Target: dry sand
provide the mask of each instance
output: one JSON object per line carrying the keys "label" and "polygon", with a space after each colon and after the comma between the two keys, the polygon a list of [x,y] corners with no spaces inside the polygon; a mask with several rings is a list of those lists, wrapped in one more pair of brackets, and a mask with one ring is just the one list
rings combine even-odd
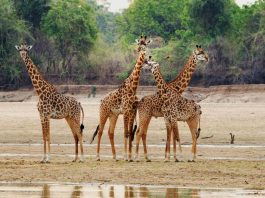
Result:
{"label": "dry sand", "polygon": [[[42,137],[40,121],[36,105],[38,100],[33,91],[1,92],[0,99],[7,101],[16,101],[18,95],[20,100],[25,102],[0,102],[0,168],[1,172],[0,181],[13,181],[32,182],[36,181],[87,182],[96,182],[120,184],[144,184],[188,186],[231,187],[237,187],[265,189],[265,121],[265,85],[253,85],[248,87],[242,86],[212,87],[208,89],[196,88],[191,88],[185,93],[186,97],[197,99],[202,106],[201,133],[198,150],[198,162],[189,164],[186,160],[190,154],[191,137],[186,123],[179,122],[181,141],[184,145],[184,162],[176,163],[172,161],[168,163],[163,163],[163,156],[166,133],[163,118],[152,119],[147,136],[148,145],[153,145],[148,147],[152,162],[148,163],[144,162],[141,149],[141,162],[130,163],[122,161],[114,162],[110,159],[111,153],[107,132],[108,124],[106,124],[103,136],[102,149],[103,161],[97,163],[94,156],[96,151],[95,145],[90,146],[88,143],[98,123],[98,114],[99,102],[105,92],[101,92],[94,98],[88,98],[86,94],[74,95],[83,105],[85,113],[85,128],[84,135],[86,159],[85,163],[72,163],[74,148],[72,135],[65,120],[51,120],[51,129],[52,147],[52,160],[50,164],[39,164],[42,153]],[[123,131],[121,115],[115,131],[115,142],[118,156],[122,156]],[[235,137],[235,146],[230,148],[230,133],[234,133]],[[141,96],[147,93],[141,90]]]}

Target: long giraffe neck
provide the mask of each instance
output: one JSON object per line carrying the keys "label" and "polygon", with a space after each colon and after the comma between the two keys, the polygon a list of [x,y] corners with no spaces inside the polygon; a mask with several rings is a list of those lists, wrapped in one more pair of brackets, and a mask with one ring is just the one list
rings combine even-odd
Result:
{"label": "long giraffe neck", "polygon": [[152,72],[154,76],[156,83],[157,89],[158,87],[158,92],[159,96],[163,96],[166,92],[166,91],[168,88],[168,86],[163,78],[159,67],[157,67],[153,70],[152,71]]}
{"label": "long giraffe neck", "polygon": [[26,53],[22,55],[21,56],[25,64],[32,82],[32,84],[38,95],[40,95],[45,89],[47,92],[48,88],[50,91],[55,91],[55,88],[53,86],[43,79],[42,75],[39,72],[36,66],[28,55],[28,53]]}
{"label": "long giraffe neck", "polygon": [[143,52],[141,52],[140,55],[137,60],[133,70],[130,75],[125,81],[126,87],[127,88],[131,90],[135,93],[137,89],[139,81],[142,65],[143,65],[145,57],[145,53]]}
{"label": "long giraffe neck", "polygon": [[172,81],[168,84],[173,88],[177,90],[176,91],[180,94],[181,94],[184,92],[188,85],[191,79],[192,75],[196,68],[197,62],[197,60],[195,54],[194,54],[192,55],[191,55],[183,68],[177,77]]}

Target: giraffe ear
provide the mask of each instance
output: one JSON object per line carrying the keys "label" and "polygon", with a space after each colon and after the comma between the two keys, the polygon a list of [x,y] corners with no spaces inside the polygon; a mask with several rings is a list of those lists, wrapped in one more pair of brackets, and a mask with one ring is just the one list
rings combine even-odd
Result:
{"label": "giraffe ear", "polygon": [[15,47],[18,51],[20,49],[18,45],[15,45]]}
{"label": "giraffe ear", "polygon": [[197,46],[196,44],[196,48],[199,48],[198,44]]}
{"label": "giraffe ear", "polygon": [[201,45],[199,45],[199,48],[201,48]]}
{"label": "giraffe ear", "polygon": [[147,41],[147,45],[148,44],[152,43],[152,39],[150,39]]}
{"label": "giraffe ear", "polygon": [[32,45],[31,45],[27,47],[28,52],[32,47]]}

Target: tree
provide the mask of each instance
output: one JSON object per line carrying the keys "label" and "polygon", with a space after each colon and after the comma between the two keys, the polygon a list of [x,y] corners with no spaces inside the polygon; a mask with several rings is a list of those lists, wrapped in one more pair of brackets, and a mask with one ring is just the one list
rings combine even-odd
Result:
{"label": "tree", "polygon": [[93,45],[97,35],[97,31],[95,19],[95,15],[93,11],[87,2],[83,0],[59,0],[55,1],[48,13],[44,18],[42,22],[42,29],[49,37],[53,38],[58,47],[59,50],[62,57],[62,68],[65,70],[62,72],[67,72],[71,75],[73,71],[73,67],[72,63],[73,59],[78,57],[82,57],[82,54],[88,53]]}
{"label": "tree", "polygon": [[15,8],[16,8],[17,14],[23,18],[26,21],[34,28],[32,29],[39,28],[40,26],[41,18],[46,15],[48,11],[50,8],[49,3],[50,5],[50,0],[18,0],[13,0]]}
{"label": "tree", "polygon": [[196,32],[199,31],[205,35],[210,35],[211,37],[215,37],[219,35],[223,35],[227,30],[229,30],[231,23],[231,16],[233,12],[238,6],[237,7],[233,0],[195,0],[191,1],[189,12],[191,17],[191,26],[193,26]]}
{"label": "tree", "polygon": [[29,37],[29,32],[26,26],[24,21],[19,19],[16,14],[12,1],[8,0],[2,0],[0,8],[0,85],[7,84],[12,84],[17,86],[20,80],[22,71],[22,67],[20,64],[20,58],[14,46],[18,44],[22,41],[22,38]]}
{"label": "tree", "polygon": [[160,36],[167,40],[176,36],[176,31],[186,30],[187,26],[187,21],[188,17],[187,6],[189,1],[177,0],[167,1],[169,0],[135,0],[131,6],[126,10],[118,20],[120,31],[122,35],[127,35],[128,39],[133,40],[140,35],[144,34],[150,36]]}

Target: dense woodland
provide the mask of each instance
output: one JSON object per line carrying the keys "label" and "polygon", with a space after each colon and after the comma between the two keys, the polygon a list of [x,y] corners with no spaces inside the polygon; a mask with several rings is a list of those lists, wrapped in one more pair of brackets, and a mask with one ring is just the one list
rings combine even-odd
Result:
{"label": "dense woodland", "polygon": [[[152,37],[153,41],[150,47],[150,52],[155,60],[159,62],[165,79],[169,81],[173,79],[181,69],[197,44],[202,46],[208,52],[210,59],[209,64],[199,64],[191,82],[192,86],[206,86],[224,84],[265,83],[265,0],[261,0],[250,6],[240,7],[232,0],[134,0],[130,7],[121,13],[111,13],[91,0],[1,0],[0,13],[0,89],[15,89],[31,85],[30,80],[24,65],[14,46],[24,42],[34,45],[30,55],[34,62],[46,79],[56,84],[118,84],[127,77],[134,65],[137,56],[135,39],[142,35]],[[141,84],[150,85],[154,83],[152,76],[144,72],[141,80]]]}

